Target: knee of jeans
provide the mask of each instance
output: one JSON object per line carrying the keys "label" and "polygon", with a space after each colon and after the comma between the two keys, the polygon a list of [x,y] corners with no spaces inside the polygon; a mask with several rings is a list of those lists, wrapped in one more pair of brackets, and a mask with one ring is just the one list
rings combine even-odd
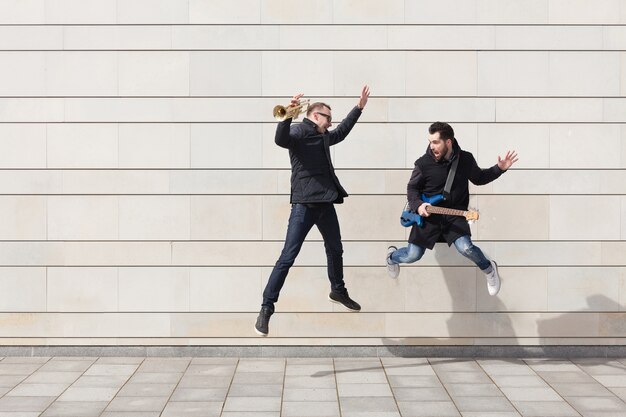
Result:
{"label": "knee of jeans", "polygon": [[475,249],[475,246],[471,243],[463,243],[459,248],[458,246],[458,251],[462,254],[467,257],[472,257],[474,253]]}
{"label": "knee of jeans", "polygon": [[408,263],[412,263],[418,261],[422,257],[424,252],[418,249],[412,248],[408,251],[405,262]]}

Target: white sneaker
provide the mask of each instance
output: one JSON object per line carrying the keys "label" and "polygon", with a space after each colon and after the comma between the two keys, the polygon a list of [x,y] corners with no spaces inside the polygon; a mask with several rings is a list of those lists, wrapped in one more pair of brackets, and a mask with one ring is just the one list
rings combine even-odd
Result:
{"label": "white sneaker", "polygon": [[486,275],[487,282],[487,286],[489,295],[494,296],[500,291],[501,284],[500,279],[497,268],[497,263],[492,260],[491,263],[492,268],[492,272]]}
{"label": "white sneaker", "polygon": [[400,269],[400,265],[398,264],[393,264],[389,263],[391,254],[397,250],[397,247],[393,246],[389,246],[388,249],[387,253],[386,260],[387,271],[390,277],[396,279],[399,275]]}

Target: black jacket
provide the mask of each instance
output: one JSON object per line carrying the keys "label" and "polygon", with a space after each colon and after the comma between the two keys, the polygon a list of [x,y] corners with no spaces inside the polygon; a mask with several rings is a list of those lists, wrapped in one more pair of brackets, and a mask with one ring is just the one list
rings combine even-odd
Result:
{"label": "black jacket", "polygon": [[342,203],[344,198],[348,196],[335,174],[330,155],[330,147],[342,141],[349,133],[361,115],[361,110],[355,106],[341,123],[333,130],[321,134],[316,130],[317,126],[310,120],[305,118],[301,124],[291,125],[292,118],[278,123],[275,139],[276,144],[289,150],[292,171],[290,203],[314,204],[319,203]]}
{"label": "black jacket", "polygon": [[[467,210],[469,203],[469,181],[476,185],[488,184],[498,178],[504,172],[496,165],[486,169],[481,169],[470,152],[463,151],[454,138],[453,143],[453,153],[450,161],[443,159],[437,162],[429,146],[424,155],[417,160],[407,187],[407,198],[411,209],[417,211],[418,207],[423,204],[422,193],[429,197],[438,194],[442,194],[444,189],[450,167],[453,160],[460,157],[455,177],[451,189],[449,198],[437,204],[438,206],[463,210]],[[460,236],[472,234],[464,218],[444,215],[432,215],[424,219],[424,227],[420,228],[414,226],[410,234],[409,242],[425,247],[432,248],[435,242],[441,241],[442,236],[449,245]]]}

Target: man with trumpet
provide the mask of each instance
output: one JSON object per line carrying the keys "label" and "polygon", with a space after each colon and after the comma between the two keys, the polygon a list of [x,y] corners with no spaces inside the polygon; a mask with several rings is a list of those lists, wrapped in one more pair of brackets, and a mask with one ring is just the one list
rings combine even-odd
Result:
{"label": "man with trumpet", "polygon": [[[342,141],[347,136],[358,120],[368,100],[370,92],[367,84],[362,90],[358,103],[335,129],[328,131],[332,124],[331,106],[321,102],[316,102],[309,105],[308,101],[301,103],[302,94],[295,94],[287,107],[275,106],[274,117],[279,120],[274,141],[278,146],[288,149],[291,162],[291,189],[290,202],[292,206],[284,247],[271,273],[263,295],[262,306],[255,325],[255,331],[262,336],[267,336],[269,332],[269,321],[288,273],[296,258],[308,233],[315,224],[323,237],[327,260],[327,267],[331,290],[328,297],[330,301],[341,304],[352,311],[360,311],[361,306],[349,297],[343,278],[343,252],[339,224],[334,204],[340,204],[348,195],[337,178],[330,156],[330,147]],[[301,124],[292,125],[292,120],[306,110],[306,117]]]}

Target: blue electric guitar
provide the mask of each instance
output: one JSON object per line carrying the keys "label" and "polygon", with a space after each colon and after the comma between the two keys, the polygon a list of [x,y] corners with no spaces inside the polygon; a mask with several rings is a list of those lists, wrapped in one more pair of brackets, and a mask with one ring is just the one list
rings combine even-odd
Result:
{"label": "blue electric guitar", "polygon": [[[467,210],[467,211],[434,206],[445,198],[440,194],[428,197],[422,193],[422,201],[432,204],[430,206],[426,206],[426,212],[434,214],[440,214],[465,217],[468,222],[479,220],[479,212],[472,210]],[[402,226],[409,227],[415,224],[419,227],[423,227],[423,217],[414,211],[410,210],[407,203],[403,211],[400,219]]]}

